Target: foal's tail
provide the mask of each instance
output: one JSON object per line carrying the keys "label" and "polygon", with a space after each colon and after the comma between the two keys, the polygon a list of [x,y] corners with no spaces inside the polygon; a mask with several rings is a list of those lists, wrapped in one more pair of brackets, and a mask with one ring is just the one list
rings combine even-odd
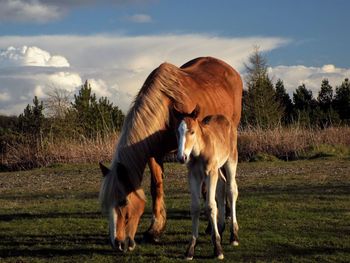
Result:
{"label": "foal's tail", "polygon": [[226,179],[222,172],[222,171],[219,167],[219,175],[224,182],[226,183]]}

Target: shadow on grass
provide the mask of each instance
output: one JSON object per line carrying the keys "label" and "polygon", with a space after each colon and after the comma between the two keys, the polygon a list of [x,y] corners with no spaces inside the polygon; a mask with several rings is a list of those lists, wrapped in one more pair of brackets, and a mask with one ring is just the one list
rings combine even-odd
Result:
{"label": "shadow on grass", "polygon": [[0,194],[0,199],[7,200],[31,201],[42,200],[48,200],[52,199],[52,200],[73,199],[80,200],[93,199],[98,200],[98,192],[90,192],[86,193],[76,192],[66,192],[64,193],[44,193],[16,194]]}
{"label": "shadow on grass", "polygon": [[274,186],[252,187],[244,187],[239,191],[246,196],[254,196],[256,197],[272,195],[290,194],[297,195],[322,195],[324,196],[338,194],[350,194],[350,184],[344,183],[341,185],[332,185],[326,184],[328,185],[312,186],[307,185],[301,186]]}
{"label": "shadow on grass", "polygon": [[[108,245],[108,241],[105,236],[93,235],[25,235],[13,237],[12,236],[0,235],[0,247],[12,247],[10,248],[0,250],[0,257],[4,258],[9,257],[23,256],[38,257],[70,256],[76,255],[107,254],[112,254],[115,252],[111,249],[99,248],[88,246],[104,246]],[[56,247],[62,247],[60,248],[54,248]]]}
{"label": "shadow on grass", "polygon": [[303,247],[299,247],[295,245],[287,244],[277,244],[275,250],[271,253],[276,257],[277,257],[281,258],[287,254],[294,256],[302,256],[323,255],[331,255],[337,253],[350,253],[350,248],[348,248],[332,247],[327,245],[321,246]]}
{"label": "shadow on grass", "polygon": [[45,219],[62,218],[88,218],[92,219],[103,218],[103,215],[99,212],[76,212],[72,213],[72,212],[68,213],[64,212],[50,212],[48,213],[39,214],[33,213],[34,214],[28,213],[24,213],[4,214],[0,215],[0,221],[6,221],[21,220],[25,219],[26,220]]}

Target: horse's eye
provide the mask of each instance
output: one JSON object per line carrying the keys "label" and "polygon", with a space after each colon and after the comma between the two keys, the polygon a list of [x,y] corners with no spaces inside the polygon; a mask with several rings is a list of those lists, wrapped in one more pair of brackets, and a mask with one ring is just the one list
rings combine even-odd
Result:
{"label": "horse's eye", "polygon": [[195,132],[194,131],[194,130],[191,130],[189,131],[192,136]]}

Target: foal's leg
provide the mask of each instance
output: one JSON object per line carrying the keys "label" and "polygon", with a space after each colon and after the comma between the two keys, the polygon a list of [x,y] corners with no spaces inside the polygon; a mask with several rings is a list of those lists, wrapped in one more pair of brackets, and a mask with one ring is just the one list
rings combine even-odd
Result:
{"label": "foal's leg", "polygon": [[[222,239],[222,234],[224,230],[225,226],[225,198],[226,194],[225,187],[226,183],[223,178],[221,178],[219,177],[216,190],[216,200],[218,211],[218,217],[217,215],[218,221],[218,230],[221,237]],[[219,173],[221,172],[219,169]]]}
{"label": "foal's leg", "polygon": [[152,203],[153,215],[151,225],[147,231],[144,235],[145,239],[149,241],[158,242],[160,236],[165,229],[166,223],[166,212],[164,200],[163,181],[163,164],[162,160],[157,159],[153,158],[150,158],[148,164],[150,169],[151,177],[151,187]]}
{"label": "foal's leg", "polygon": [[218,178],[218,169],[213,169],[215,170],[210,171],[208,175],[206,177],[206,181],[208,189],[207,194],[207,209],[209,216],[212,228],[212,240],[214,247],[214,252],[215,256],[219,259],[223,259],[224,258],[223,251],[221,245],[221,240],[220,235],[218,230],[217,219],[217,205],[215,200],[216,190]]}
{"label": "foal's leg", "polygon": [[191,207],[192,229],[192,236],[187,249],[186,252],[185,256],[187,260],[191,260],[193,259],[196,242],[198,235],[199,220],[200,214],[200,195],[202,182],[201,175],[197,173],[193,172],[194,173],[190,172],[189,175],[189,182],[191,194]]}
{"label": "foal's leg", "polygon": [[230,243],[234,246],[238,246],[239,242],[238,237],[238,229],[239,229],[237,220],[236,215],[236,203],[238,196],[238,189],[235,177],[236,175],[237,162],[238,160],[237,150],[234,151],[234,152],[227,162],[226,161],[225,167],[227,174],[228,194],[231,207],[230,230],[231,234],[230,235]]}

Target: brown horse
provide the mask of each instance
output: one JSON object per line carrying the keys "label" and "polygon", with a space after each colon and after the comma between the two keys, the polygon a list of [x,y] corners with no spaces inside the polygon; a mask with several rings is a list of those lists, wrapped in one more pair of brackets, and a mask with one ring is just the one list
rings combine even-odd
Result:
{"label": "brown horse", "polygon": [[[235,178],[237,162],[237,130],[231,124],[230,120],[222,115],[214,115],[205,117],[202,121],[198,120],[199,111],[199,107],[189,114],[182,114],[176,113],[180,122],[177,128],[178,150],[177,158],[182,163],[186,163],[189,171],[188,177],[190,186],[191,198],[192,236],[186,254],[186,259],[193,260],[195,246],[198,236],[198,230],[200,210],[200,192],[203,184],[206,184],[208,190],[206,196],[206,206],[212,231],[212,240],[214,247],[214,254],[219,260],[224,258],[221,242],[222,233],[224,228],[225,212],[225,188],[223,183],[227,180],[228,188],[228,195],[230,206],[230,216],[231,220],[230,224],[231,234],[230,241],[234,246],[238,245],[238,225],[236,217],[236,202],[238,195],[238,190]],[[221,172],[221,168],[225,169],[226,179]]]}
{"label": "brown horse", "polygon": [[143,212],[145,204],[144,194],[141,188],[141,183],[145,167],[148,162],[151,173],[151,190],[153,205],[153,219],[146,236],[156,240],[165,229],[166,219],[163,190],[163,157],[168,153],[175,150],[177,145],[174,129],[177,123],[171,111],[175,106],[179,112],[186,113],[192,112],[197,104],[202,108],[199,118],[203,118],[208,115],[222,114],[228,117],[232,122],[234,129],[237,129],[241,114],[242,82],[240,76],[231,66],[220,60],[209,57],[195,59],[185,64],[180,68],[164,62],[150,74],[139,92],[126,116],[112,164],[110,169],[101,166],[104,176],[100,192],[100,199],[103,209],[109,213],[109,224],[111,244],[115,247],[125,250],[132,250],[135,245],[134,238],[140,217]]}

